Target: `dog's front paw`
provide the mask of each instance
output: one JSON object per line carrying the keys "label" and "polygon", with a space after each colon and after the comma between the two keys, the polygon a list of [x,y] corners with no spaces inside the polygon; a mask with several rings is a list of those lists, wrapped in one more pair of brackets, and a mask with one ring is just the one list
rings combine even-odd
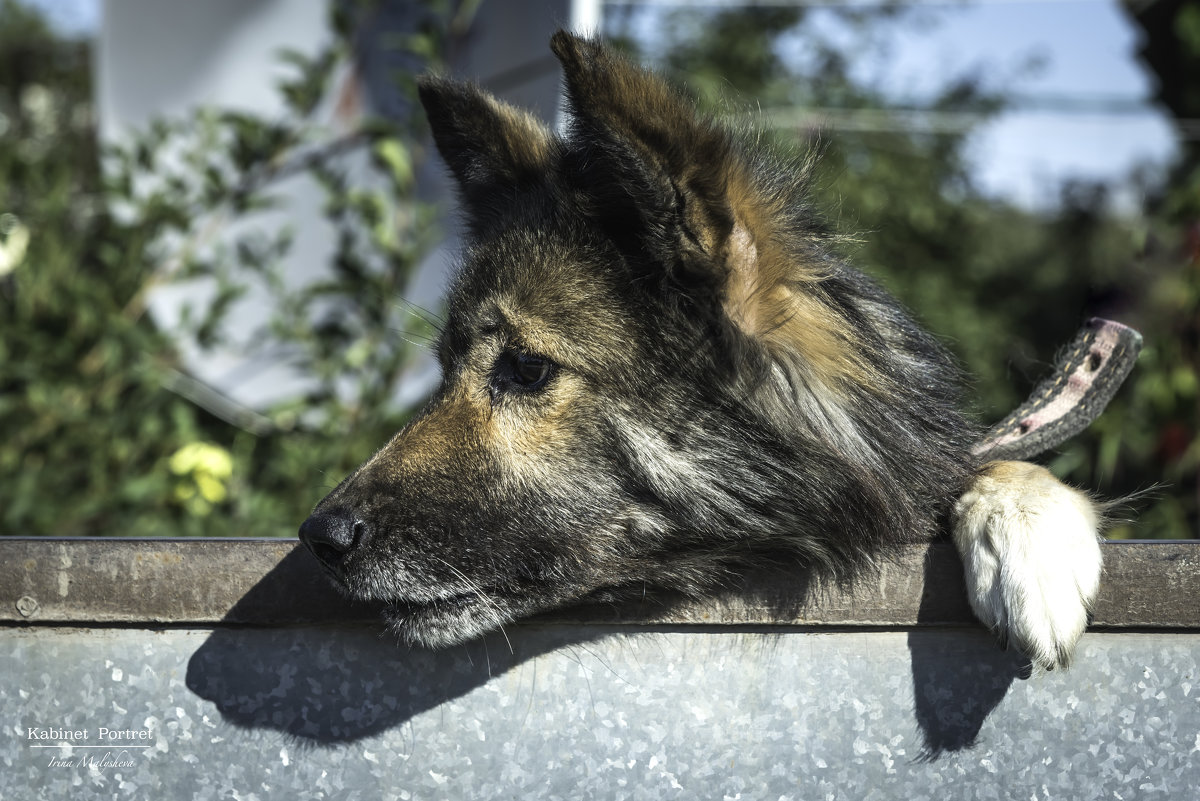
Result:
{"label": "dog's front paw", "polygon": [[1036,664],[1047,669],[1067,666],[1077,642],[1087,624],[1088,611],[1097,593],[1102,564],[1098,533],[1101,515],[1095,504],[1084,494],[1061,483],[1046,469],[1024,462],[995,462],[985,465],[956,505],[953,536],[964,565],[968,595],[974,613],[998,634],[1021,649]]}

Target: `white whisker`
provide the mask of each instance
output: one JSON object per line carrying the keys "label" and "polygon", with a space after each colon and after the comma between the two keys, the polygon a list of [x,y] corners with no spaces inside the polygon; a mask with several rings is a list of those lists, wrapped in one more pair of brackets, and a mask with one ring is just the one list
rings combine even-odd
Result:
{"label": "white whisker", "polygon": [[485,592],[479,585],[446,560],[437,556],[432,557],[446,567],[467,586],[468,590],[477,596],[490,610],[492,619],[496,624],[507,643],[510,653],[514,653],[512,645],[504,628],[504,616],[498,605]]}

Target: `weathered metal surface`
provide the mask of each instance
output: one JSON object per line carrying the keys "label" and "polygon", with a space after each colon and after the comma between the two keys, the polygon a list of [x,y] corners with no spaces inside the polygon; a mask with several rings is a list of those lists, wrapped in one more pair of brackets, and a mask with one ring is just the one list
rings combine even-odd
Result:
{"label": "weathered metal surface", "polygon": [[[0,798],[9,799],[376,799],[901,799],[1188,799],[1200,784],[1200,633],[1088,633],[1071,671],[1027,677],[1019,660],[1001,651],[979,629],[921,628],[910,630],[766,634],[739,628],[652,630],[643,627],[528,625],[478,643],[437,653],[400,647],[366,627],[219,628],[210,630],[0,628]],[[88,732],[70,748],[28,736],[49,729]],[[100,728],[148,733],[146,741],[100,741]]]}
{"label": "weathered metal surface", "polygon": [[[355,609],[343,601],[312,560],[291,540],[183,540],[0,538],[0,621],[31,623],[216,623],[299,623],[353,616]],[[16,607],[20,600],[36,607],[31,614]]]}
{"label": "weathered metal surface", "polygon": [[[351,604],[338,596],[310,556],[293,542],[276,540],[145,540],[0,538],[0,623],[54,624],[232,624],[271,625],[374,620],[377,611],[367,604]],[[950,545],[939,543],[932,546],[911,546],[851,590],[831,586],[813,592],[801,575],[762,576],[746,582],[745,591],[700,604],[637,603],[578,608],[543,617],[542,621],[644,624],[744,624],[830,626],[893,626],[969,624],[973,621],[963,593],[960,563]],[[1094,618],[1096,626],[1116,628],[1200,628],[1200,540],[1104,544],[1105,574]]]}
{"label": "weathered metal surface", "polygon": [[[629,603],[568,609],[443,652],[406,648],[382,632],[373,608],[341,600],[306,553],[282,541],[6,540],[0,548],[0,799],[194,798],[199,799],[742,798],[747,799],[1184,798],[1200,783],[1200,543],[1109,544],[1096,625],[1110,630],[1086,633],[1071,671],[1031,676],[1027,662],[1003,650],[969,617],[957,557],[947,545],[908,549],[853,589],[806,587],[802,576],[755,577],[743,592],[702,604]],[[111,730],[146,739],[111,741]]]}

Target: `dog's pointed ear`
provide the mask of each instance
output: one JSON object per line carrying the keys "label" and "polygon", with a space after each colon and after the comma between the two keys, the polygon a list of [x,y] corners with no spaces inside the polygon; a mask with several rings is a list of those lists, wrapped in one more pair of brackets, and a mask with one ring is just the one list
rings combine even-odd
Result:
{"label": "dog's pointed ear", "polygon": [[724,129],[697,113],[694,103],[659,76],[631,62],[599,41],[582,38],[561,30],[552,37],[551,48],[563,66],[568,107],[575,131],[615,139],[638,150],[641,156],[652,159],[674,179],[696,181],[700,176],[713,174],[711,169],[729,156],[730,138]]}
{"label": "dog's pointed ear", "polygon": [[[725,130],[697,113],[693,103],[659,76],[636,65],[598,41],[559,31],[552,37],[551,48],[563,66],[572,140],[586,155],[580,160],[591,173],[581,182],[592,188],[605,188],[628,197],[644,214],[657,215],[684,212],[684,224],[692,223],[689,233],[698,235],[700,246],[713,249],[729,234],[732,226],[726,196],[726,171],[731,155],[731,138]],[[648,229],[660,230],[665,219],[646,220]],[[676,250],[681,243],[671,242],[665,245]]]}
{"label": "dog's pointed ear", "polygon": [[475,211],[480,204],[491,206],[503,203],[513,189],[544,175],[551,161],[552,133],[530,114],[500,101],[475,85],[435,76],[425,76],[418,80],[419,97],[425,109],[437,148],[459,184],[465,201]]}
{"label": "dog's pointed ear", "polygon": [[750,335],[767,334],[786,312],[779,308],[777,287],[789,279],[787,261],[777,251],[779,207],[785,200],[757,186],[751,166],[728,129],[697,111],[693,102],[657,75],[634,64],[601,43],[561,31],[553,36],[550,47],[563,65],[570,122],[568,148],[585,154],[575,159],[575,171],[586,174],[579,182],[590,194],[607,193],[595,205],[602,209],[625,209],[625,217],[610,228],[639,238],[633,249],[653,253],[678,281],[712,288],[729,318]]}

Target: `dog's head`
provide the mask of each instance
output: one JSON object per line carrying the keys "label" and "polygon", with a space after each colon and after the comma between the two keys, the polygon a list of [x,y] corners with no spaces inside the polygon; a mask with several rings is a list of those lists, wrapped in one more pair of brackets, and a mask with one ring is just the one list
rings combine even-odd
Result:
{"label": "dog's head", "polygon": [[850,424],[847,409],[891,380],[856,327],[857,298],[893,313],[865,282],[852,300],[830,291],[828,283],[841,269],[826,256],[803,194],[803,166],[780,169],[707,118],[659,78],[628,63],[598,43],[559,32],[551,45],[563,66],[571,121],[564,136],[471,85],[433,77],[421,81],[420,93],[439,150],[457,181],[470,234],[437,348],[443,383],[422,413],[317,506],[300,536],[349,595],[388,602],[390,623],[408,640],[434,646],[460,641],[519,616],[614,588],[650,585],[689,592],[710,585],[722,567],[762,542],[785,535],[802,555],[822,560],[835,545],[800,532],[841,526],[840,537],[863,515],[887,516],[890,500],[870,479],[878,457],[868,433]]}

